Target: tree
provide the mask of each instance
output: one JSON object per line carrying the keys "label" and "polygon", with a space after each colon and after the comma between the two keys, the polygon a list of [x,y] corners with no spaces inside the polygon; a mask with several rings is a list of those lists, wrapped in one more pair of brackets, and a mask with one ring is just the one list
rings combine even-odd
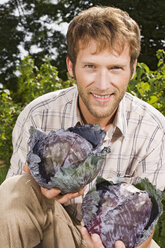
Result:
{"label": "tree", "polygon": [[88,5],[88,7],[97,5],[108,6],[112,6],[120,8],[123,10],[128,12],[132,18],[136,20],[139,25],[141,29],[142,39],[142,51],[138,62],[143,62],[147,64],[151,69],[156,69],[157,64],[157,60],[155,56],[157,50],[165,48],[165,20],[164,16],[165,8],[165,0],[133,0],[135,1],[129,0],[123,0],[119,1],[113,0],[94,0],[90,1],[78,0],[58,0],[58,10],[63,21],[68,22],[83,9],[86,9]]}
{"label": "tree", "polygon": [[0,32],[1,36],[0,45],[0,83],[13,91],[17,91],[17,76],[16,69],[21,60],[20,53],[20,49],[24,51],[24,55],[34,56],[33,57],[37,66],[41,65],[45,57],[52,59],[51,63],[58,68],[59,76],[65,80],[67,79],[66,74],[66,64],[65,66],[66,48],[67,48],[64,34],[58,30],[58,24],[65,22],[69,23],[74,16],[84,9],[91,6],[98,5],[115,6],[127,11],[140,25],[142,32],[142,50],[139,61],[148,65],[152,70],[156,69],[157,60],[155,56],[157,50],[165,47],[165,21],[164,17],[165,5],[165,0],[133,0],[123,0],[119,1],[111,0],[94,0],[90,1],[86,0],[57,0],[55,4],[50,0],[10,0],[5,4],[0,4]]}
{"label": "tree", "polygon": [[[13,91],[17,91],[17,78],[16,67],[20,64],[21,58],[20,54],[22,49],[24,55],[33,55],[36,64],[40,66],[45,58],[52,58],[52,60],[56,65],[60,67],[61,73],[65,74],[64,78],[66,78],[65,58],[61,59],[63,49],[66,54],[66,45],[64,35],[59,31],[55,25],[59,23],[59,18],[57,9],[57,5],[52,4],[47,0],[40,0],[36,1],[32,0],[9,0],[6,4],[0,5],[0,32],[1,36],[0,45],[0,83]],[[58,60],[55,59],[58,54]],[[58,65],[60,60],[60,66]]]}

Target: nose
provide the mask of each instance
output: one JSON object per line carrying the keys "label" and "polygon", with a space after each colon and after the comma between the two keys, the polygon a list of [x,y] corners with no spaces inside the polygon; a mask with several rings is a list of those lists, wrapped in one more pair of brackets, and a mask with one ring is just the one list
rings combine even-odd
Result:
{"label": "nose", "polygon": [[102,90],[106,91],[104,90],[108,89],[109,84],[110,80],[110,77],[108,69],[100,69],[97,74],[96,76],[95,83],[96,88],[100,89],[98,90]]}

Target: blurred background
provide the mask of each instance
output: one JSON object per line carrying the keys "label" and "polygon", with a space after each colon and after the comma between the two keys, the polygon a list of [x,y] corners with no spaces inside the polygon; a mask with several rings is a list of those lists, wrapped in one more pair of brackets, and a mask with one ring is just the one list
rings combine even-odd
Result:
{"label": "blurred background", "polygon": [[[136,74],[134,78],[129,85],[128,91],[152,105],[165,115],[165,31],[165,0],[122,0],[118,1],[112,0],[94,0],[90,1],[86,0],[71,0],[0,0],[0,184],[4,180],[9,167],[12,150],[12,144],[11,137],[13,128],[18,115],[25,105],[40,95],[55,90],[72,86],[75,82],[68,76],[65,62],[67,47],[65,37],[68,25],[72,18],[82,10],[95,5],[111,6],[118,7],[128,12],[131,17],[136,20],[141,29],[142,47]],[[165,247],[165,214],[163,214],[160,220],[154,237],[158,244],[163,248]],[[165,198],[163,201],[165,207]]]}

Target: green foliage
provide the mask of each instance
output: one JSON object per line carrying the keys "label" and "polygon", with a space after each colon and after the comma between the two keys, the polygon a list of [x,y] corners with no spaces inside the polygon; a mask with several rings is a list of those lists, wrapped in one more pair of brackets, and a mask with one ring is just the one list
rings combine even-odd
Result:
{"label": "green foliage", "polygon": [[10,91],[8,90],[1,90],[0,93],[0,183],[3,181],[7,172],[10,159],[12,151],[12,147],[11,134],[17,117],[20,112],[20,107],[12,101],[12,99],[10,95]]}
{"label": "green foliage", "polygon": [[33,58],[29,56],[25,57],[18,68],[19,75],[18,80],[18,89],[16,93],[15,95],[14,93],[14,98],[17,102],[21,102],[22,106],[24,106],[31,101],[39,96],[49,92],[61,89],[66,88],[73,85],[74,81],[70,79],[71,80],[64,81],[58,77],[58,72],[56,67],[52,66],[49,60],[47,58],[44,62],[40,67],[40,68],[36,66]]}
{"label": "green foliage", "polygon": [[128,91],[139,98],[147,102],[153,106],[165,115],[165,65],[164,61],[165,57],[165,51],[163,50],[158,50],[156,55],[159,61],[158,63],[157,70],[153,71],[151,71],[147,65],[143,63],[138,63],[136,73],[133,79],[130,83],[128,87]]}
{"label": "green foliage", "polygon": [[[43,62],[43,58],[46,56],[52,59],[58,66],[59,62],[59,58],[60,58],[61,71],[66,70],[65,62],[61,55],[66,55],[66,44],[64,34],[58,31],[58,25],[59,21],[58,10],[57,6],[49,0],[36,1],[32,0],[22,0],[18,1],[8,0],[7,3],[0,4],[0,31],[1,35],[0,44],[0,82],[2,82],[4,86],[13,91],[17,90],[17,76],[15,73],[17,67],[21,61],[21,57],[25,54],[29,56],[33,55],[35,62],[39,67]],[[22,50],[24,51],[22,55]]]}
{"label": "green foliage", "polygon": [[165,243],[165,190],[164,193],[164,197],[162,202],[163,204],[163,214],[162,214],[156,227],[156,229],[154,235],[154,239],[158,244],[161,248],[163,248]]}

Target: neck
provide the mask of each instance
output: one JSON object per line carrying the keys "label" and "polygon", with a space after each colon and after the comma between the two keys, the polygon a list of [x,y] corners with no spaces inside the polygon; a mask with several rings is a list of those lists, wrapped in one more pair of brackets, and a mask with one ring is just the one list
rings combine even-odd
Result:
{"label": "neck", "polygon": [[116,111],[116,109],[114,112],[111,117],[101,118],[97,118],[93,116],[90,114],[85,113],[87,114],[84,116],[81,110],[79,103],[79,100],[78,102],[78,107],[80,114],[82,120],[84,124],[99,124],[102,130],[108,131],[108,130],[110,126],[113,122],[115,117]]}

